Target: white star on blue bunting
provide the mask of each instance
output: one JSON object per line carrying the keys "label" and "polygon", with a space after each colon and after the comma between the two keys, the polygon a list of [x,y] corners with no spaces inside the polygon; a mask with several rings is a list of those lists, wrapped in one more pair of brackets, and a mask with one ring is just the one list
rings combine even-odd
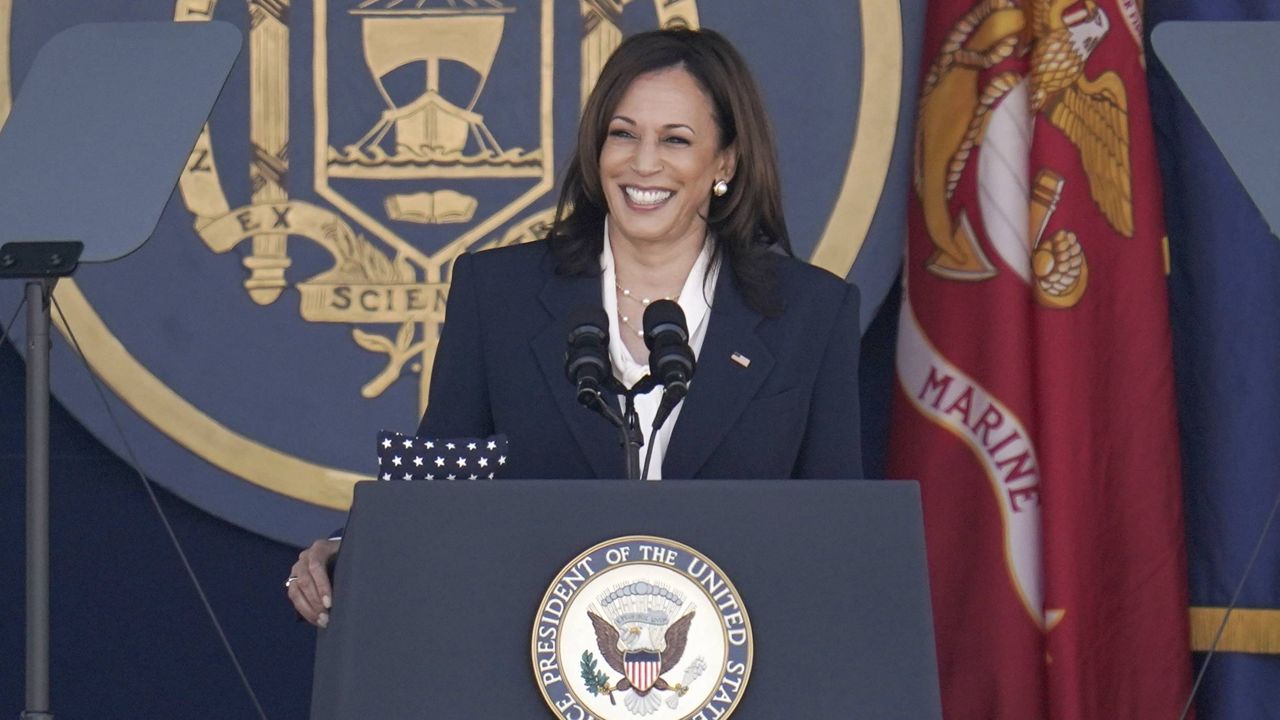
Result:
{"label": "white star on blue bunting", "polygon": [[[383,481],[398,478],[405,480],[435,480],[434,468],[454,467],[461,468],[476,467],[481,468],[500,467],[506,464],[509,443],[505,435],[496,435],[489,438],[458,438],[448,439],[415,437],[383,430],[378,436],[378,475]],[[496,472],[471,474],[461,476],[470,479],[494,479]],[[412,458],[412,467],[406,464],[406,455]],[[446,477],[452,481],[458,475],[450,474]]]}

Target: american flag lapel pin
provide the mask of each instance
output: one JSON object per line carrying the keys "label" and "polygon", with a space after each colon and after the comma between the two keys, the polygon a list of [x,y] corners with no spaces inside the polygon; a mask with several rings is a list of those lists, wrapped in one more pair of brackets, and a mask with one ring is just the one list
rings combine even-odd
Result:
{"label": "american flag lapel pin", "polygon": [[744,355],[738,352],[733,352],[731,355],[731,360],[744,368],[749,367],[751,360]]}

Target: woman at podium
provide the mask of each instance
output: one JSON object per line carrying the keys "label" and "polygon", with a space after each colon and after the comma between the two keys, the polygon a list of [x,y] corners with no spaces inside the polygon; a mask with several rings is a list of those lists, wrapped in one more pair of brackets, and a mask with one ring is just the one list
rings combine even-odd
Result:
{"label": "woman at podium", "polygon": [[[696,361],[687,392],[655,433],[651,429],[663,392],[660,386],[635,398],[649,464],[648,478],[857,478],[861,473],[857,371],[859,336],[858,290],[837,277],[793,257],[783,211],[775,148],[761,96],[743,59],[724,37],[710,30],[673,29],[641,33],[625,40],[607,62],[583,110],[576,145],[562,184],[556,219],[546,240],[460,256],[453,265],[448,309],[431,378],[429,404],[417,433],[436,438],[508,436],[510,451],[503,478],[626,478],[617,429],[578,403],[564,369],[570,318],[588,308],[607,317],[607,355],[613,376],[630,388],[649,372],[649,350],[641,322],[648,306],[662,299],[677,302],[686,322],[687,345]],[[329,583],[325,566],[340,541],[319,540],[301,554],[285,587],[299,613],[314,624],[327,625]]]}

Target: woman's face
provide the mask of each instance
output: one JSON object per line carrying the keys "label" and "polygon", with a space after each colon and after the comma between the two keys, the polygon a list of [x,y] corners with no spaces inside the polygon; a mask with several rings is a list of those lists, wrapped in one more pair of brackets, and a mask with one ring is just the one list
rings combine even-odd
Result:
{"label": "woman's face", "polygon": [[608,207],[610,235],[614,239],[641,245],[690,242],[700,245],[705,235],[712,185],[718,180],[730,180],[734,169],[732,148],[720,149],[720,133],[714,117],[711,102],[696,80],[684,68],[676,67],[641,75],[631,83],[610,119],[599,159],[601,180]]}

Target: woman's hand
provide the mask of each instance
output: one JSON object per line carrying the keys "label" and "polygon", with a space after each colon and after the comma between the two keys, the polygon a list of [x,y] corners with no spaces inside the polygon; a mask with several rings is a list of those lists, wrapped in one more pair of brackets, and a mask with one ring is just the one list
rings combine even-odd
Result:
{"label": "woman's hand", "polygon": [[338,552],[340,540],[320,539],[300,553],[298,559],[291,568],[290,576],[286,583],[287,594],[299,614],[310,623],[322,628],[327,626],[329,619],[328,611],[332,604],[332,590],[327,568],[329,560]]}

